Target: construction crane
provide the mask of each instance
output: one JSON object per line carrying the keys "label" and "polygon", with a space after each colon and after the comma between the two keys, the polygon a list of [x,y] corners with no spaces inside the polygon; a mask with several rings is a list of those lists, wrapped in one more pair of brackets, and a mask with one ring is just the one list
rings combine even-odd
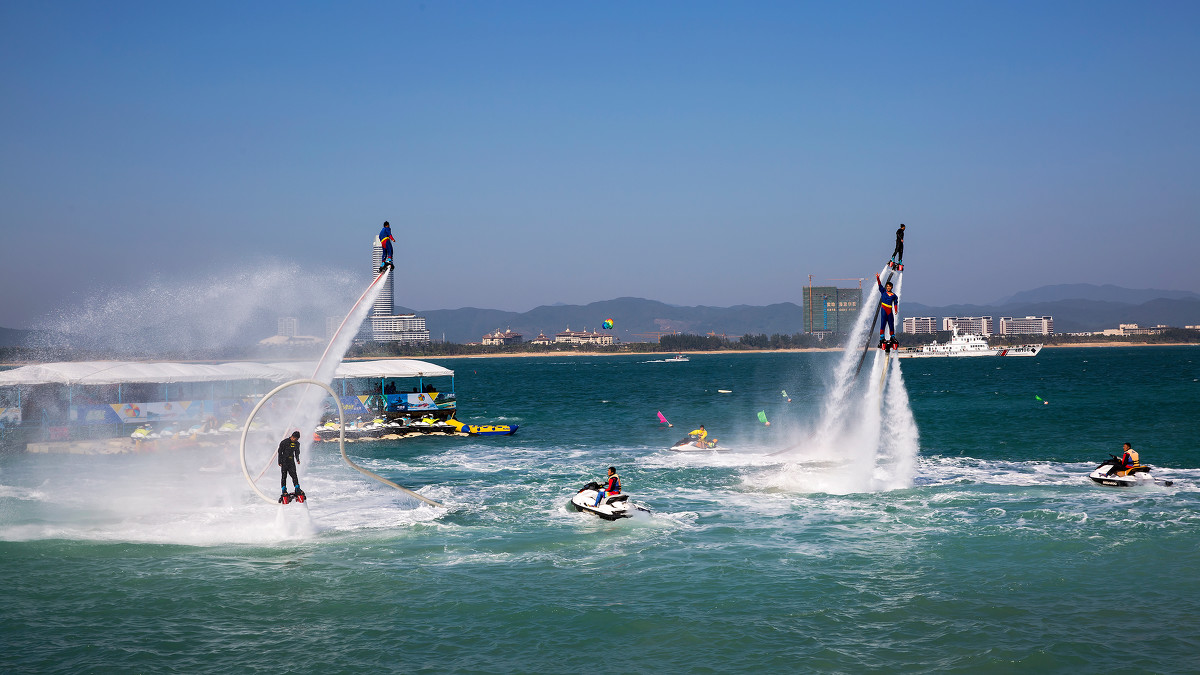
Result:
{"label": "construction crane", "polygon": [[[858,282],[858,287],[861,291],[862,287],[862,283],[865,278],[835,278],[826,280],[830,281],[853,280]],[[811,274],[810,276],[810,287],[811,285]]]}

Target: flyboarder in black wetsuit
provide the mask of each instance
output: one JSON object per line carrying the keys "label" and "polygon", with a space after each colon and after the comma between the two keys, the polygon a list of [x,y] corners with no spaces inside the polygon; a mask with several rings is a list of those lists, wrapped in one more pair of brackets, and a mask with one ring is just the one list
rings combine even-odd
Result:
{"label": "flyboarder in black wetsuit", "polygon": [[[299,459],[299,444],[300,432],[296,431],[280,442],[278,449],[278,464],[281,469],[281,489],[282,493],[279,502],[287,504],[292,497],[303,503],[304,495],[298,483],[296,463]],[[290,473],[295,489],[293,495],[289,495],[286,488],[287,479]]]}
{"label": "flyboarder in black wetsuit", "polygon": [[889,262],[889,266],[898,271],[903,271],[903,264],[902,262],[904,245],[903,240],[905,229],[905,225],[901,224],[896,232],[896,238],[895,249]]}

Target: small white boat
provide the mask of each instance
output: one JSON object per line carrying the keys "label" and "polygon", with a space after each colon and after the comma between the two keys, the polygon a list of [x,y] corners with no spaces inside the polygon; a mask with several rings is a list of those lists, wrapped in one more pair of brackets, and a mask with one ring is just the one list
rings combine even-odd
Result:
{"label": "small white boat", "polygon": [[664,359],[663,362],[688,362],[689,358],[682,354],[678,354],[672,358]]}

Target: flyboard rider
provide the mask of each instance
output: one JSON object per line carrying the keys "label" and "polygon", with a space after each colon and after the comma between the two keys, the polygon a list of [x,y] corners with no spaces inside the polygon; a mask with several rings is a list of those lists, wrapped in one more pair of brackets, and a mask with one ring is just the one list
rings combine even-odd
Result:
{"label": "flyboard rider", "polygon": [[299,501],[303,501],[304,494],[300,487],[298,482],[296,462],[299,460],[300,448],[299,442],[300,432],[295,430],[291,435],[280,442],[277,452],[279,465],[281,469],[281,488],[282,494],[280,498],[281,503],[288,503],[290,495],[287,490],[287,476],[291,476],[294,487],[294,495]]}
{"label": "flyboard rider", "polygon": [[898,311],[898,297],[893,291],[893,284],[889,281],[886,286],[882,283],[878,273],[875,276],[881,297],[880,348],[885,348],[885,327],[889,328],[890,342],[892,347],[896,346],[894,313]]}
{"label": "flyboard rider", "polygon": [[902,260],[903,256],[904,240],[903,238],[906,226],[901,223],[896,232],[896,239],[895,248],[888,266],[898,271],[903,271],[903,264]]}
{"label": "flyboard rider", "polygon": [[391,232],[389,221],[385,221],[378,237],[383,249],[381,266],[378,273],[382,274],[385,269],[390,266],[394,269],[393,260],[393,243],[395,240]]}

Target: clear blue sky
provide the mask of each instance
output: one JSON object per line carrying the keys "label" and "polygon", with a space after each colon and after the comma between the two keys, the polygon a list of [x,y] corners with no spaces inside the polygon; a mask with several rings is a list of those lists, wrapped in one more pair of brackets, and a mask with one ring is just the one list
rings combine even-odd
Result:
{"label": "clear blue sky", "polygon": [[473,306],[523,311],[541,304],[587,302],[631,295],[691,306],[799,302],[807,279],[869,276],[888,258],[896,225],[908,223],[905,300],[931,305],[989,301],[1044,284],[1080,282],[1194,290],[1200,245],[1200,2],[1088,2],[778,3],[536,2],[418,3],[8,2],[0,4],[0,326],[25,327],[97,290],[143,288],[163,280],[185,285],[275,262],[295,263],[319,276],[338,269],[365,274],[371,238],[388,218],[400,240],[396,303],[419,310]]}

